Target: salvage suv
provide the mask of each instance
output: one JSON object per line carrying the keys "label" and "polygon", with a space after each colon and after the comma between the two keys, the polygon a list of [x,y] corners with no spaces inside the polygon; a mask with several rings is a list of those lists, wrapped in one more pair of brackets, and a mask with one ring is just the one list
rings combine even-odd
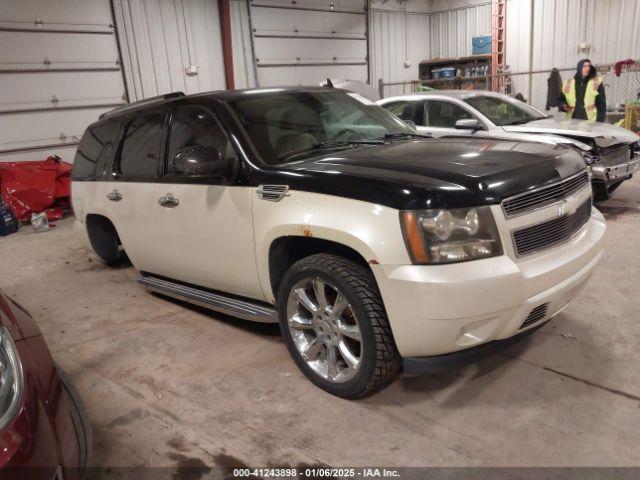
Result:
{"label": "salvage suv", "polygon": [[78,226],[102,261],[112,265],[126,255],[141,273],[140,282],[150,290],[249,320],[279,323],[287,348],[301,371],[315,384],[333,394],[348,398],[364,397],[389,383],[402,369],[410,373],[428,372],[458,362],[533,330],[559,313],[583,286],[602,257],[603,217],[592,205],[589,177],[580,154],[563,146],[489,139],[458,138],[438,139],[421,136],[395,116],[354,93],[332,88],[298,87],[203,93],[196,95],[170,94],[108,112],[86,130],[79,146],[73,170],[72,197]]}

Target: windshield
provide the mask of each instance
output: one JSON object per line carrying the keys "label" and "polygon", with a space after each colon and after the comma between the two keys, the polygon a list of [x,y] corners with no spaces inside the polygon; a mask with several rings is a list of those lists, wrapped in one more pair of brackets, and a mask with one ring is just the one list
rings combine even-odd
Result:
{"label": "windshield", "polygon": [[533,120],[548,118],[545,114],[525,103],[516,99],[487,96],[475,96],[463,100],[469,104],[491,120],[495,125],[500,126],[523,124]]}
{"label": "windshield", "polygon": [[268,164],[274,165],[288,161],[295,155],[296,160],[313,155],[322,149],[352,148],[376,144],[367,140],[384,138],[386,134],[415,134],[416,132],[399,119],[380,107],[353,93],[329,89],[325,90],[295,91],[278,90],[266,92],[250,91],[229,102],[230,107],[235,111],[256,148]]}

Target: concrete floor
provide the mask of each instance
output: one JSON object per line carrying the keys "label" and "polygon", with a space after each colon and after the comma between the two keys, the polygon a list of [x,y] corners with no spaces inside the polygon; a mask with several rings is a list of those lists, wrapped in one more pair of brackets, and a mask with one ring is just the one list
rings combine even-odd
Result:
{"label": "concrete floor", "polygon": [[76,239],[70,218],[46,233],[34,234],[28,226],[15,235],[1,239],[0,287],[31,311],[47,339],[55,359],[69,372],[87,405],[95,435],[94,464],[108,466],[252,465],[411,466],[572,466],[640,465],[640,268],[640,178],[628,181],[601,209],[608,218],[605,259],[584,291],[564,312],[535,335],[506,351],[460,371],[431,377],[402,378],[381,393],[362,401],[345,401],[323,393],[304,378],[291,362],[275,326],[253,324],[192,308],[149,294],[136,283],[137,273],[132,267],[108,269]]}

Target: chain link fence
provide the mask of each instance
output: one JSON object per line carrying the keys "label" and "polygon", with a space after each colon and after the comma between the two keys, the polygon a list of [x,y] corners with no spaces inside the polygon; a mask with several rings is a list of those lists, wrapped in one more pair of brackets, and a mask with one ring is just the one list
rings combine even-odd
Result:
{"label": "chain link fence", "polygon": [[[512,95],[521,94],[527,103],[552,115],[565,115],[554,107],[547,111],[547,104],[548,96],[553,97],[548,91],[548,79],[552,70],[537,70],[537,71],[506,73],[498,75],[479,77],[472,79],[453,79],[437,84],[437,89],[468,89],[471,85],[474,90],[482,90],[495,91]],[[612,123],[625,118],[625,103],[640,99],[640,64],[623,66],[620,76],[616,76],[613,64],[598,66],[598,75],[603,77],[607,102],[607,122]],[[436,88],[435,82],[415,80],[398,82],[384,82],[380,80],[377,88],[382,98],[424,91],[425,87]],[[575,74],[575,68],[563,68],[558,70],[563,82]],[[552,106],[554,98],[549,98]]]}

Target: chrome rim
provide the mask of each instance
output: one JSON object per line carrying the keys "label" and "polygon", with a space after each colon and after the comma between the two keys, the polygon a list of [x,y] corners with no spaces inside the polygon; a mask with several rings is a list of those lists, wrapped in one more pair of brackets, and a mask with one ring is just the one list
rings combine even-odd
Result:
{"label": "chrome rim", "polygon": [[287,322],[293,342],[301,357],[313,371],[323,379],[337,383],[343,383],[353,378],[359,369],[362,358],[362,344],[360,327],[353,308],[337,287],[319,278],[305,278],[296,283],[290,291],[287,303]]}

